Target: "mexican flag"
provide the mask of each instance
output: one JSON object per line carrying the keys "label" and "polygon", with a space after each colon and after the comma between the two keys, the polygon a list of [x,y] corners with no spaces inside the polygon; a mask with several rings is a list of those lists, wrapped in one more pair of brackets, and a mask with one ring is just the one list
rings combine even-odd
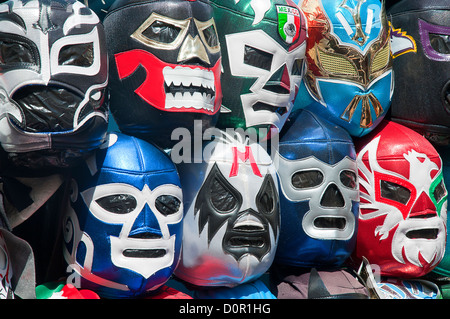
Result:
{"label": "mexican flag", "polygon": [[286,43],[290,44],[294,42],[298,39],[300,32],[300,14],[299,9],[290,6],[278,5],[277,4],[278,26],[279,34],[283,39]]}

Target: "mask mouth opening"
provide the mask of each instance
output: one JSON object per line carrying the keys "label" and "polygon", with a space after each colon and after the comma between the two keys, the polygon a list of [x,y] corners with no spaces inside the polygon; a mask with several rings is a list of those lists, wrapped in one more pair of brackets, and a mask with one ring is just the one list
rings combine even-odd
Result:
{"label": "mask mouth opening", "polygon": [[200,68],[193,69],[186,67],[179,66],[174,68],[168,67],[164,68],[163,73],[165,79],[164,82],[164,89],[166,96],[166,101],[165,109],[175,109],[173,110],[184,108],[212,112],[214,111],[215,91],[215,81],[213,72],[199,67]]}
{"label": "mask mouth opening", "polygon": [[133,258],[160,258],[166,255],[166,250],[164,249],[125,249],[122,254],[126,257]]}
{"label": "mask mouth opening", "polygon": [[[128,248],[123,251],[123,256],[131,258],[160,258],[165,256],[167,252],[166,249],[159,248],[149,249]],[[151,232],[140,232],[129,236],[129,238],[147,240],[162,240],[162,236]]]}
{"label": "mask mouth opening", "polygon": [[230,246],[235,247],[263,247],[265,242],[262,238],[253,238],[240,236],[237,236],[230,238],[229,242]]}
{"label": "mask mouth opening", "polygon": [[437,229],[419,229],[417,230],[413,230],[409,231],[406,233],[406,237],[410,239],[429,239],[434,240],[432,239],[437,239],[439,232],[439,230]]}
{"label": "mask mouth opening", "polygon": [[80,95],[68,89],[57,86],[30,85],[24,87],[16,92],[12,97],[20,109],[24,117],[23,123],[11,117],[12,122],[25,131],[34,133],[49,132],[60,132],[69,131],[74,129],[74,116],[79,106],[83,99]]}
{"label": "mask mouth opening", "polygon": [[231,247],[252,247],[259,248],[264,247],[265,243],[264,233],[266,232],[265,228],[261,221],[256,217],[247,214],[247,217],[243,216],[236,221],[232,229],[232,235],[229,239],[228,242]]}
{"label": "mask mouth opening", "polygon": [[341,230],[345,229],[346,225],[346,219],[341,217],[317,217],[314,221],[314,226],[318,228],[325,229],[337,229]]}

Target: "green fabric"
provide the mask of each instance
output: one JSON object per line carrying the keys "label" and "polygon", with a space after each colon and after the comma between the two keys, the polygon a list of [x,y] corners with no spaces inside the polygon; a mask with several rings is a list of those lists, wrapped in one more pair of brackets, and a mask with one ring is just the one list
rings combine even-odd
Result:
{"label": "green fabric", "polygon": [[[223,71],[221,80],[223,97],[222,104],[225,107],[220,114],[216,127],[221,129],[232,128],[243,128],[244,130],[249,127],[246,119],[241,100],[241,96],[252,93],[251,88],[255,83],[258,77],[251,74],[244,76],[235,76],[231,74],[227,45],[226,36],[231,34],[240,33],[257,30],[262,30],[272,38],[282,47],[287,51],[291,45],[286,43],[279,32],[278,15],[276,5],[287,5],[286,0],[272,0],[262,18],[260,11],[256,17],[253,7],[255,5],[252,0],[240,0],[237,4],[235,0],[211,0],[221,48]],[[267,132],[270,128],[270,124],[261,126],[257,128],[259,137],[262,137],[259,130],[264,127],[263,132]],[[225,108],[226,112],[222,112]]]}
{"label": "green fabric", "polygon": [[43,284],[37,286],[36,289],[36,298],[39,299],[49,299],[56,292],[60,292],[63,288],[65,284],[62,282],[51,282]]}
{"label": "green fabric", "polygon": [[[450,277],[450,236],[447,235],[445,252],[443,257],[439,264],[436,266],[432,272],[441,276],[446,277]],[[443,164],[443,173],[444,183],[448,193],[450,189],[450,148],[436,148],[442,160]],[[447,229],[450,225],[449,220],[450,215],[447,213]],[[447,206],[448,204],[448,196],[447,199]]]}

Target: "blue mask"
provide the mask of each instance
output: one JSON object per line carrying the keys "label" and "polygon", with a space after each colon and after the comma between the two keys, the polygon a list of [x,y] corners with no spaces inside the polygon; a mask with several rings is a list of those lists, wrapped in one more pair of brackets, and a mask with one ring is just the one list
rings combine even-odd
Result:
{"label": "blue mask", "polygon": [[275,262],[279,264],[302,267],[339,266],[346,260],[354,248],[356,237],[359,200],[355,149],[349,134],[342,128],[325,120],[306,110],[302,110],[295,119],[291,120],[282,133],[279,143],[279,150],[274,161],[278,168],[280,191],[281,228]]}
{"label": "blue mask", "polygon": [[379,0],[358,1],[354,0],[344,1],[305,0],[302,4],[302,8],[308,20],[308,30],[309,38],[306,51],[306,67],[304,73],[304,86],[300,88],[296,98],[294,109],[308,109],[344,128],[353,136],[362,136],[370,132],[385,116],[390,106],[394,87],[389,27],[386,15]]}
{"label": "blue mask", "polygon": [[88,159],[85,166],[80,167],[74,174],[69,208],[64,221],[64,258],[75,273],[79,275],[81,287],[93,290],[103,297],[111,298],[139,296],[155,290],[167,282],[178,262],[181,249],[182,218],[183,214],[182,195],[178,174],[173,163],[165,153],[151,144],[127,135],[110,133],[109,138],[109,145],[99,150],[96,156]]}

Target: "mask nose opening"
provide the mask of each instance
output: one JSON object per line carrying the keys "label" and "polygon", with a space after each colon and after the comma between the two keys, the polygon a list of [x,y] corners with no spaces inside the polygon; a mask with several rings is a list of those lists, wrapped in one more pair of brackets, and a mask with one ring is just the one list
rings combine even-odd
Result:
{"label": "mask nose opening", "polygon": [[335,184],[330,184],[325,191],[320,201],[320,205],[327,208],[337,207],[341,208],[345,206],[345,201],[342,195],[342,194],[338,188]]}

